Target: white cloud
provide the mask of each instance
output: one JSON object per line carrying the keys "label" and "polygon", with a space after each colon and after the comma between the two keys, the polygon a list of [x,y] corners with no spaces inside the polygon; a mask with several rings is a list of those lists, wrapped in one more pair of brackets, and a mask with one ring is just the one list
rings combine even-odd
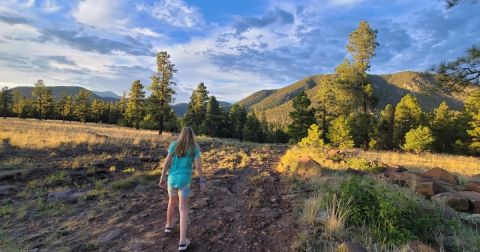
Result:
{"label": "white cloud", "polygon": [[142,12],[146,12],[157,19],[164,21],[168,23],[173,26],[187,28],[192,28],[198,26],[202,26],[204,22],[203,18],[198,8],[188,5],[181,0],[160,0],[155,2],[152,6],[144,5],[138,5],[137,10]]}
{"label": "white cloud", "polygon": [[49,13],[56,12],[60,10],[61,8],[61,6],[54,0],[45,0],[42,6],[43,11]]}
{"label": "white cloud", "polygon": [[143,28],[135,27],[137,28],[130,29],[131,34],[135,36],[136,35],[140,35],[157,38],[163,37],[162,35],[148,28]]}
{"label": "white cloud", "polygon": [[128,15],[124,12],[123,8],[124,0],[84,0],[79,2],[78,6],[73,10],[72,16],[79,22],[86,25],[98,28],[105,29],[115,29],[122,28],[126,26],[129,20]]}

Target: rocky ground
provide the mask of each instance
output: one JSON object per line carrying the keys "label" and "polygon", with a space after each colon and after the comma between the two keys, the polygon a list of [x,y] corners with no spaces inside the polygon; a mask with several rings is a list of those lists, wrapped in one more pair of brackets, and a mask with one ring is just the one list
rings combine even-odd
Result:
{"label": "rocky ground", "polygon": [[[0,250],[43,251],[176,251],[178,244],[178,214],[173,234],[167,235],[163,233],[167,203],[167,191],[158,187],[159,163],[165,155],[165,146],[155,147],[146,145],[126,146],[80,146],[55,150],[30,150],[14,148],[4,142],[0,159],[4,168],[0,172],[0,223]],[[274,169],[286,146],[273,146],[224,144],[216,141],[203,141],[201,147],[203,152],[208,189],[199,193],[196,177],[193,183],[193,194],[191,199],[190,226],[188,233],[192,241],[191,251],[289,251],[297,229],[292,209],[293,197]]]}

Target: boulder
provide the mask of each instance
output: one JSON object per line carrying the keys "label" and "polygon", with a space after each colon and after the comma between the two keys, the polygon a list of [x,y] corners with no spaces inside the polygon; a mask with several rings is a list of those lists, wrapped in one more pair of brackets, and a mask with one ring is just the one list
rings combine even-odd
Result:
{"label": "boulder", "polygon": [[458,177],[441,168],[433,168],[423,173],[422,176],[427,178],[440,180],[455,185],[459,183],[458,178]]}
{"label": "boulder", "polygon": [[353,242],[344,242],[338,246],[337,251],[338,252],[367,252],[366,248],[365,248],[361,245],[359,243]]}
{"label": "boulder", "polygon": [[462,191],[457,193],[468,199],[470,206],[470,210],[475,213],[480,213],[480,193],[473,191]]}
{"label": "boulder", "polygon": [[432,200],[441,204],[445,206],[447,206],[459,211],[468,211],[469,209],[469,200],[465,197],[457,193],[453,192],[446,192],[438,194],[437,194],[431,197]]}
{"label": "boulder", "polygon": [[480,183],[475,183],[469,182],[465,187],[466,190],[471,191],[480,192]]}
{"label": "boulder", "polygon": [[422,241],[410,241],[406,246],[406,251],[411,252],[437,252],[437,250],[426,244],[421,242]]}
{"label": "boulder", "polygon": [[432,197],[434,195],[445,192],[453,192],[455,191],[452,186],[449,185],[449,184],[437,182],[435,181],[422,181],[424,182],[419,182],[415,187],[415,191],[419,194],[424,196],[428,198]]}
{"label": "boulder", "polygon": [[474,184],[479,184],[480,186],[480,174],[479,174],[472,176],[469,180],[468,182]]}
{"label": "boulder", "polygon": [[408,172],[389,172],[388,174],[384,174],[387,176],[387,180],[392,183],[396,184],[400,186],[406,187],[416,183],[420,180],[421,180],[418,176],[418,175]]}
{"label": "boulder", "polygon": [[13,193],[15,189],[15,186],[11,185],[2,185],[4,186],[0,186],[0,195],[5,196],[3,195],[8,195]]}
{"label": "boulder", "polygon": [[0,171],[0,180],[6,179],[5,180],[9,179],[13,179],[21,175],[24,170],[20,169],[14,169],[12,170],[8,170]]}
{"label": "boulder", "polygon": [[49,192],[47,197],[49,202],[50,201],[53,202],[58,201],[62,201],[71,203],[75,203],[80,198],[84,196],[86,192],[82,192],[76,191],[73,189],[69,189],[67,190],[55,192]]}
{"label": "boulder", "polygon": [[297,172],[302,175],[307,175],[320,172],[321,168],[321,165],[310,157],[311,156],[300,156],[298,160],[298,167]]}

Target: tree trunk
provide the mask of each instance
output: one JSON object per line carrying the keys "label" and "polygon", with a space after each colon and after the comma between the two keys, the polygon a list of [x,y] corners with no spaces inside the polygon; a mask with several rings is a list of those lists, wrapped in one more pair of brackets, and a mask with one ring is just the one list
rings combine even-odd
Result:
{"label": "tree trunk", "polygon": [[395,115],[394,117],[395,111],[395,107],[393,107],[392,110],[391,115],[390,113],[389,125],[387,139],[387,147],[388,149],[392,149],[393,147],[393,143],[394,125],[394,121]]}
{"label": "tree trunk", "polygon": [[369,146],[369,121],[367,103],[367,99],[366,95],[364,95],[363,108],[363,113],[365,117],[364,134],[364,149],[367,150],[368,150]]}

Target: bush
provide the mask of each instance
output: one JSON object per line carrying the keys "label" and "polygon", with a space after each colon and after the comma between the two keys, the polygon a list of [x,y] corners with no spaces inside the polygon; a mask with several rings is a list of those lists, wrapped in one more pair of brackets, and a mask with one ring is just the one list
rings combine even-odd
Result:
{"label": "bush", "polygon": [[378,161],[374,160],[369,160],[362,158],[352,158],[348,160],[348,163],[349,167],[355,169],[374,173],[378,173],[381,169],[382,167]]}
{"label": "bush", "polygon": [[422,126],[419,127],[414,129],[411,129],[405,136],[405,144],[401,148],[407,151],[413,151],[417,153],[428,150],[434,142],[434,138],[431,131],[428,127]]}
{"label": "bush", "polygon": [[410,240],[420,239],[425,240],[431,232],[444,228],[448,229],[448,224],[442,217],[439,211],[432,209],[426,211],[419,201],[417,201],[405,192],[386,184],[374,184],[373,179],[367,179],[356,176],[345,182],[341,185],[339,194],[341,199],[352,199],[350,216],[347,220],[347,224],[353,228],[365,226],[368,227],[374,238],[382,243],[398,245],[403,244]]}
{"label": "bush", "polygon": [[344,116],[339,116],[333,121],[331,126],[328,132],[328,137],[333,144],[335,146],[341,148],[350,148],[354,146],[354,143],[351,130],[350,121]]}
{"label": "bush", "polygon": [[324,143],[322,137],[322,130],[320,130],[318,125],[314,124],[313,124],[308,128],[308,133],[306,137],[302,138],[299,144],[302,148],[303,147],[320,148],[324,146]]}

